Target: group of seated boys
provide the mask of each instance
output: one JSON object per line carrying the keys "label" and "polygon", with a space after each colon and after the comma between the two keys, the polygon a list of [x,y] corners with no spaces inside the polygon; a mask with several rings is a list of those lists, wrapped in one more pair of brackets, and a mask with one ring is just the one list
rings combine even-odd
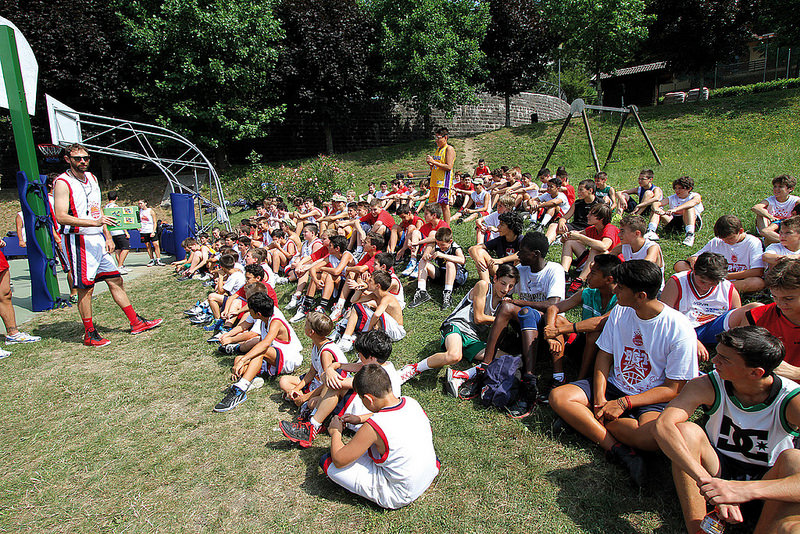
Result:
{"label": "group of seated boys", "polygon": [[[510,417],[527,418],[538,405],[549,404],[563,428],[570,427],[595,442],[641,486],[647,474],[641,451],[661,451],[673,461],[674,479],[689,532],[697,532],[710,504],[723,521],[740,522],[746,501],[764,501],[755,530],[769,532],[796,524],[800,491],[800,456],[793,444],[800,423],[800,327],[800,221],[792,176],[775,177],[772,196],[753,207],[760,238],[746,233],[741,218],[725,214],[713,223],[714,238],[673,267],[675,274],[667,278],[658,234],[680,233],[689,248],[703,224],[703,201],[690,176],[672,180],[673,195],[666,196],[649,169],[640,172],[636,187],[614,189],[603,172],[572,186],[565,170],[540,170],[536,178],[518,168],[489,170],[482,162],[472,178],[466,173],[445,199],[449,224],[439,203],[426,203],[425,185],[398,178],[362,195],[336,193],[319,208],[313,199],[298,199],[290,211],[280,198],[269,199],[235,233],[204,235],[184,241],[188,259],[174,264],[180,278],[203,278],[212,290],[207,300],[186,311],[192,321],[210,331],[221,352],[234,356],[231,386],[214,411],[232,410],[268,377],[276,377],[284,399],[300,408],[298,418],[278,425],[286,438],[306,448],[327,426],[332,448],[320,464],[334,482],[385,507],[396,508],[412,502],[429,486],[439,469],[427,417],[416,401],[400,394],[402,384],[427,370],[445,368],[446,391],[464,400],[479,397],[493,362],[518,353],[521,361],[518,395],[505,407]],[[441,326],[441,351],[398,369],[391,363],[392,344],[406,337],[403,315],[406,305],[402,276],[416,282],[409,309],[431,302],[430,284],[441,284],[441,308],[449,312]],[[292,325],[304,321],[304,333],[312,343],[309,369],[302,375],[293,374],[303,365],[303,347]],[[466,247],[455,242],[450,224],[474,223],[475,243]],[[288,319],[278,307],[275,284],[293,283]],[[478,280],[454,305],[454,291],[468,281],[467,255],[474,263]],[[689,420],[700,406],[708,413],[703,427]],[[536,376],[541,364],[553,369],[546,386]],[[566,359],[574,354],[578,371],[568,381]],[[560,264],[547,259],[553,245],[561,247]],[[345,446],[340,435],[348,428],[356,433]],[[768,291],[774,302],[762,305]]]}

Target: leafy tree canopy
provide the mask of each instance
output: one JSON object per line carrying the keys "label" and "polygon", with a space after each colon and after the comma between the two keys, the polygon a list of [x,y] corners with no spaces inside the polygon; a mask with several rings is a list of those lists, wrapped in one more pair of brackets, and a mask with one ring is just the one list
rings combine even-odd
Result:
{"label": "leafy tree canopy", "polygon": [[475,80],[483,77],[482,66],[484,55],[480,48],[489,19],[487,4],[480,0],[373,0],[367,5],[374,10],[379,27],[378,48],[382,56],[383,64],[380,80],[387,96],[396,98],[409,104],[425,117],[435,109],[447,111],[475,99]]}
{"label": "leafy tree canopy", "polygon": [[257,137],[265,133],[268,124],[281,116],[284,106],[279,103],[273,79],[283,32],[274,14],[272,0],[121,0],[117,0],[120,17],[132,51],[136,57],[136,79],[133,94],[149,113],[156,116],[159,122],[180,132],[189,134],[206,146],[217,147],[230,141]]}

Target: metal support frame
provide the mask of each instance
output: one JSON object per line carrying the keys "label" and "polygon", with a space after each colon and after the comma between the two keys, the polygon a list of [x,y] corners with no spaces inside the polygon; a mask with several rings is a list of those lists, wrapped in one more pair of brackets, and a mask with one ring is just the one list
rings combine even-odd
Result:
{"label": "metal support frame", "polygon": [[[191,194],[196,200],[200,220],[196,225],[198,232],[206,231],[219,221],[230,231],[231,227],[223,190],[216,170],[200,149],[180,134],[163,127],[66,109],[53,106],[50,111],[55,115],[53,122],[58,125],[60,119],[74,122],[80,135],[79,142],[89,150],[101,154],[151,163],[158,168],[167,179],[172,192]],[[194,174],[194,187],[184,185],[176,177],[187,170]],[[72,141],[63,139],[58,131],[52,132],[53,144],[68,146]],[[197,172],[208,174],[208,195],[201,193],[201,180]],[[215,209],[211,219],[204,219],[204,209],[210,205]],[[159,155],[171,149],[176,156]]]}
{"label": "metal support frame", "polygon": [[619,139],[624,125],[629,115],[633,115],[644,138],[658,165],[663,165],[653,144],[648,135],[638,114],[638,108],[634,105],[623,107],[613,107],[587,104],[581,99],[576,99],[571,105],[570,110],[556,138],[541,167],[546,168],[573,116],[579,113],[582,118],[588,141],[593,162],[596,172],[600,172],[601,169],[590,127],[586,110],[617,112],[622,114],[622,118],[607,157],[602,167],[604,169],[609,162]]}

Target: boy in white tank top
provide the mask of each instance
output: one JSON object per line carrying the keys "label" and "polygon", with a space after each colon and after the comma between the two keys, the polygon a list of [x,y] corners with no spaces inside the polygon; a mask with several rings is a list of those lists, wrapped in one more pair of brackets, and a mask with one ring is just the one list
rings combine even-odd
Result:
{"label": "boy in white tank top", "polygon": [[[665,409],[655,423],[654,435],[660,448],[672,461],[673,477],[681,504],[687,532],[698,532],[709,505],[715,506],[720,520],[740,524],[745,518],[743,504],[752,501],[764,502],[754,532],[795,532],[800,505],[796,489],[800,478],[800,451],[794,449],[792,443],[800,423],[800,385],[774,374],[786,351],[779,340],[762,327],[748,326],[733,329],[720,335],[717,353],[712,359],[715,369],[712,373],[691,380]],[[704,428],[688,420],[700,406],[706,407],[710,416]]]}
{"label": "boy in white tank top", "polygon": [[727,260],[720,254],[705,252],[698,257],[693,270],[677,273],[669,279],[660,297],[662,302],[686,315],[697,333],[698,345],[698,355],[701,361],[706,361],[709,355],[706,345],[716,345],[717,334],[729,329],[728,319],[730,311],[741,306],[741,298],[733,284],[725,278],[727,274]]}
{"label": "boy in white tank top", "polygon": [[427,416],[417,401],[409,397],[398,398],[392,391],[391,381],[384,368],[375,364],[370,364],[361,369],[354,378],[354,387],[365,405],[373,414],[346,445],[342,441],[343,421],[335,415],[330,424],[331,444],[330,453],[323,456],[320,461],[323,471],[337,484],[385,508],[395,509],[408,505],[422,495],[438,474],[440,466],[433,447],[431,426]]}

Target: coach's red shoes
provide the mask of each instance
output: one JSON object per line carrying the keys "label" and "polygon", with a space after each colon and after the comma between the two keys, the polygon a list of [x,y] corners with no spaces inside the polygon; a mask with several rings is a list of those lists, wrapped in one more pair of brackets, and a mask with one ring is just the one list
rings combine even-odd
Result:
{"label": "coach's red shoes", "polygon": [[148,320],[137,314],[137,322],[131,325],[131,334],[135,335],[160,326],[164,319]]}
{"label": "coach's red shoes", "polygon": [[91,330],[86,332],[83,340],[84,345],[94,347],[99,347],[107,345],[111,342],[107,339],[103,338],[96,330]]}

